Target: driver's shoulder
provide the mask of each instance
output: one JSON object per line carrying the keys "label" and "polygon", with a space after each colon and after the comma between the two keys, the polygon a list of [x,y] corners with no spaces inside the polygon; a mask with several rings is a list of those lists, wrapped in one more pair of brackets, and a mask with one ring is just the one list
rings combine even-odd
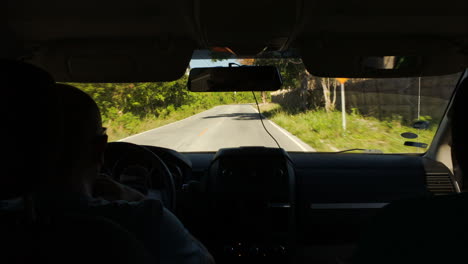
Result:
{"label": "driver's shoulder", "polygon": [[152,199],[147,199],[140,201],[133,202],[121,200],[114,201],[110,201],[99,199],[94,199],[89,202],[89,206],[90,210],[104,212],[115,213],[120,215],[124,214],[133,215],[144,215],[147,217],[153,216],[153,217],[160,217],[163,211],[163,207],[161,201]]}
{"label": "driver's shoulder", "polygon": [[87,213],[99,216],[104,217],[118,224],[129,231],[135,234],[137,238],[145,242],[145,244],[158,244],[160,233],[160,227],[163,215],[163,208],[161,202],[157,200],[148,200],[138,201],[140,202],[116,201],[91,201],[89,205]]}

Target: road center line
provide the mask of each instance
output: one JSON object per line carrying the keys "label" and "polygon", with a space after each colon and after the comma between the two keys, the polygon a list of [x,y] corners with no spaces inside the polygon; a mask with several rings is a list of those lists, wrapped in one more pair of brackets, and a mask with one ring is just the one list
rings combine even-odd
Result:
{"label": "road center line", "polygon": [[207,132],[208,128],[207,128],[203,130],[198,136],[201,136]]}

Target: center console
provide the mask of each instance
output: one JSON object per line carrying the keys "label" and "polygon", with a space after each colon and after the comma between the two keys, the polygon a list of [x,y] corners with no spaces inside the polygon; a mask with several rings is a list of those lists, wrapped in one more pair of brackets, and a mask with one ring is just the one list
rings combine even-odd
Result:
{"label": "center console", "polygon": [[207,173],[202,182],[203,192],[207,197],[206,201],[208,206],[206,224],[213,226],[209,241],[217,241],[209,248],[216,254],[215,258],[221,262],[258,262],[263,260],[267,262],[285,260],[292,254],[291,250],[295,240],[295,177],[292,163],[287,153],[282,149],[258,147],[241,147],[243,148],[220,149],[214,157]]}

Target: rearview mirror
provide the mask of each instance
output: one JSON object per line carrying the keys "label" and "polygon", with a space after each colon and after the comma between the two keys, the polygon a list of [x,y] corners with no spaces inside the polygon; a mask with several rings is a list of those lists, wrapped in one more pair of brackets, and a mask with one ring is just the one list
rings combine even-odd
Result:
{"label": "rearview mirror", "polygon": [[188,83],[188,89],[193,92],[212,92],[235,91],[274,91],[280,89],[282,84],[282,80],[279,72],[275,66],[242,66],[240,67],[232,67],[224,68],[220,67],[214,68],[195,68],[190,71]]}

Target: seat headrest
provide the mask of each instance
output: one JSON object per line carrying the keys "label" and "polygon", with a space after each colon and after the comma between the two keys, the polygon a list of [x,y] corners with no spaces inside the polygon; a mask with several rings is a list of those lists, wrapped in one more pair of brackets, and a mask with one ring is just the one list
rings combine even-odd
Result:
{"label": "seat headrest", "polygon": [[468,125],[464,122],[467,121],[468,106],[466,102],[468,101],[468,78],[465,78],[459,86],[454,99],[452,121],[452,131],[453,147],[453,151],[460,167],[464,175],[468,175]]}
{"label": "seat headrest", "polygon": [[41,175],[49,172],[48,168],[51,156],[56,155],[55,150],[59,147],[53,144],[60,133],[60,124],[57,110],[58,102],[54,80],[48,73],[32,65],[16,61],[6,60],[0,60],[0,71],[2,75],[2,97],[1,107],[2,111],[2,149],[3,153],[1,160],[5,164],[1,167],[3,171],[0,175],[0,199],[7,199],[20,196],[31,191],[39,181]]}

